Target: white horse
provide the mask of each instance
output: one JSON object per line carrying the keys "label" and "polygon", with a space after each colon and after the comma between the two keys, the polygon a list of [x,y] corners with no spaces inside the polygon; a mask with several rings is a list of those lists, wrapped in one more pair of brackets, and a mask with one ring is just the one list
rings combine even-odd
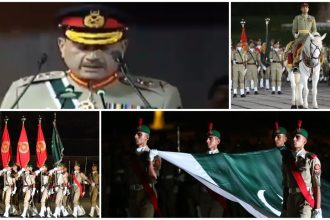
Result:
{"label": "white horse", "polygon": [[326,37],[325,33],[322,37],[319,33],[315,32],[316,33],[310,33],[305,42],[302,48],[299,58],[299,71],[295,72],[288,67],[289,78],[291,83],[292,97],[292,104],[291,108],[304,108],[308,109],[308,95],[309,91],[308,86],[308,79],[312,74],[312,85],[313,107],[317,109],[318,108],[317,99],[317,85],[319,80],[321,64],[320,57],[321,59],[322,44],[322,40]]}

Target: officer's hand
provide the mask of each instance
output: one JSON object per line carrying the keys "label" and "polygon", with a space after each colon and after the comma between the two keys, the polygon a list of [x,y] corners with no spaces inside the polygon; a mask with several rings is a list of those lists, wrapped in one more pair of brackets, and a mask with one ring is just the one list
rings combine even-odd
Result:
{"label": "officer's hand", "polygon": [[283,67],[282,70],[283,73],[285,71],[285,67]]}
{"label": "officer's hand", "polygon": [[322,212],[321,208],[317,209],[314,209],[312,212],[312,218],[322,218]]}
{"label": "officer's hand", "polygon": [[270,59],[270,62],[273,62],[273,59]]}
{"label": "officer's hand", "polygon": [[234,63],[232,64],[236,64],[236,60],[231,61]]}
{"label": "officer's hand", "polygon": [[259,73],[261,68],[261,67],[259,66],[257,70]]}
{"label": "officer's hand", "polygon": [[266,71],[266,66],[262,65],[263,70]]}
{"label": "officer's hand", "polygon": [[299,35],[299,32],[296,32],[294,35],[295,39],[297,39]]}
{"label": "officer's hand", "polygon": [[95,187],[95,183],[94,182],[90,185],[93,187]]}

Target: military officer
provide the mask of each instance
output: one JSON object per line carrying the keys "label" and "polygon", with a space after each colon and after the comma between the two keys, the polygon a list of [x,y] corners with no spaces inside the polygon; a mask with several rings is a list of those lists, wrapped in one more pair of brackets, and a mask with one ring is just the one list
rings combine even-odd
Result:
{"label": "military officer", "polygon": [[[295,39],[292,48],[293,48],[292,52],[294,53],[294,58],[298,57],[299,56],[295,55],[296,51],[305,41],[310,33],[317,32],[316,22],[314,17],[308,14],[309,10],[309,4],[307,3],[302,3],[300,8],[302,13],[302,14],[296,16],[293,21],[292,32],[293,35]],[[296,62],[294,61],[293,65],[296,65]]]}
{"label": "military officer", "polygon": [[277,40],[274,44],[269,56],[271,64],[271,78],[272,90],[272,94],[275,94],[277,87],[277,91],[279,95],[282,94],[281,87],[282,78],[282,74],[284,70],[283,64],[284,58],[284,52],[279,48],[280,44]]}
{"label": "military officer", "polygon": [[254,94],[258,94],[258,74],[259,66],[261,65],[260,56],[258,52],[259,51],[256,51],[254,42],[252,41],[251,40],[249,47],[249,49],[247,53],[247,68],[246,83],[246,89],[247,93],[249,91],[249,87],[254,90]]}
{"label": "military officer", "polygon": [[139,119],[138,127],[134,136],[137,147],[134,154],[131,154],[129,160],[130,169],[128,169],[129,197],[128,195],[129,205],[129,217],[154,217],[154,214],[160,214],[159,212],[157,194],[155,187],[155,184],[158,177],[157,171],[160,167],[159,168],[160,160],[157,155],[156,157],[150,153],[150,148],[148,147],[148,143],[150,136],[150,129],[148,126],[144,125],[142,119]]}
{"label": "military officer", "polygon": [[237,93],[238,85],[240,89],[240,93],[241,97],[245,97],[244,88],[244,80],[246,72],[246,53],[242,48],[242,43],[238,41],[236,49],[232,54],[232,65],[233,74],[232,72],[233,77],[232,81],[233,87],[233,96],[234,98],[237,97]]}
{"label": "military officer", "polygon": [[24,208],[21,217],[25,218],[29,207],[31,198],[32,198],[32,200],[36,190],[35,185],[35,176],[32,171],[32,165],[30,164],[29,163],[26,167],[26,169],[22,175],[24,200]]}
{"label": "military officer", "polygon": [[3,175],[4,179],[3,198],[4,203],[5,201],[5,212],[3,216],[4,217],[9,217],[9,212],[11,205],[11,196],[17,191],[13,191],[15,190],[15,177],[13,176],[12,169],[13,164],[11,161],[8,166],[2,170],[0,171],[0,175]]}
{"label": "military officer", "polygon": [[84,196],[83,185],[85,181],[89,182],[89,181],[87,177],[84,173],[80,171],[80,165],[76,160],[74,167],[74,174],[72,175],[73,181],[73,207],[74,205],[73,214],[71,214],[75,217],[78,217],[78,211],[80,204],[80,198]]}
{"label": "military officer", "polygon": [[99,216],[99,208],[97,204],[98,203],[99,185],[99,179],[98,168],[97,164],[94,163],[92,166],[92,173],[90,174],[91,188],[90,194],[91,200],[91,209],[89,215],[90,217],[94,217],[94,213],[96,209],[96,211],[98,216]]}
{"label": "military officer", "polygon": [[86,5],[66,10],[59,14],[58,19],[58,24],[63,33],[63,37],[58,37],[58,44],[62,59],[68,68],[68,71],[54,71],[38,74],[26,92],[15,106],[14,103],[22,92],[33,78],[33,76],[28,76],[13,82],[2,102],[1,108],[20,108],[29,109],[54,108],[58,109],[63,108],[80,108],[84,109],[99,108],[109,108],[113,109],[124,108],[182,108],[181,101],[177,88],[164,81],[141,76],[125,75],[121,64],[127,48],[128,42],[127,36],[128,28],[123,17],[119,12],[111,11],[108,7],[97,5]]}
{"label": "military officer", "polygon": [[293,139],[293,151],[290,157],[286,158],[283,164],[283,175],[284,191],[283,203],[287,205],[283,208],[283,212],[286,213],[286,217],[301,217],[305,218],[318,217],[322,217],[321,204],[321,192],[320,185],[321,165],[320,161],[315,154],[306,151],[305,148],[308,138],[308,131],[301,127],[303,121],[299,120],[297,129],[294,133],[295,135]]}

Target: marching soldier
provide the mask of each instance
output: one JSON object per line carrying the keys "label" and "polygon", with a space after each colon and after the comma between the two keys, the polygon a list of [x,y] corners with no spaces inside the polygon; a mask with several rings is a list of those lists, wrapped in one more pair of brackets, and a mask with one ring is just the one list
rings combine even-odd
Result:
{"label": "marching soldier", "polygon": [[302,3],[300,8],[302,13],[302,14],[296,16],[293,21],[292,32],[293,35],[295,39],[292,47],[293,49],[292,51],[294,59],[293,65],[297,67],[296,58],[299,56],[295,53],[297,53],[297,49],[304,43],[310,33],[317,32],[316,22],[314,17],[308,14],[309,10],[309,4],[307,3]]}
{"label": "marching soldier", "polygon": [[[61,162],[57,167],[50,171],[51,176],[53,173],[54,177],[55,191],[56,195],[55,204],[56,206],[55,211],[53,214],[53,215],[55,218],[60,217],[62,204],[63,196],[65,194],[67,190],[66,183],[64,178],[63,169],[64,166]],[[62,211],[63,213],[63,210]]]}
{"label": "marching soldier", "polygon": [[261,63],[260,58],[260,56],[258,52],[255,48],[255,45],[253,41],[251,41],[249,47],[249,49],[247,53],[247,68],[246,83],[247,81],[246,89],[248,93],[250,89],[248,88],[250,87],[254,90],[254,94],[258,94],[258,73],[259,67]]}
{"label": "marching soldier", "polygon": [[9,212],[11,205],[11,196],[16,193],[15,188],[15,177],[12,172],[12,168],[13,164],[14,163],[10,162],[9,166],[0,171],[0,175],[3,175],[4,179],[4,183],[3,194],[2,198],[5,203],[5,212],[3,216],[4,217],[9,217]]}
{"label": "marching soldier", "polygon": [[282,94],[281,87],[283,69],[284,53],[280,48],[279,49],[280,44],[279,41],[275,42],[269,56],[271,64],[271,76],[272,82],[271,80],[272,88],[272,94],[275,94],[276,88],[276,84],[277,86],[277,91],[279,95]]}
{"label": "marching soldier", "polygon": [[12,193],[12,210],[11,214],[15,215],[19,215],[20,211],[19,203],[21,202],[19,200],[20,196],[20,192],[22,192],[23,185],[21,180],[20,182],[19,180],[23,171],[18,171],[18,166],[14,163],[13,162],[12,169],[12,173],[15,179],[15,187]]}
{"label": "marching soldier", "polygon": [[73,181],[73,207],[74,205],[73,214],[71,214],[75,217],[78,217],[78,212],[80,204],[80,198],[84,196],[83,188],[82,183],[83,185],[85,181],[89,182],[88,178],[86,176],[83,172],[80,172],[80,165],[76,160],[74,167],[74,174],[72,175]]}
{"label": "marching soldier", "polygon": [[233,96],[234,98],[237,97],[237,93],[238,85],[240,89],[240,93],[241,97],[245,97],[244,90],[244,80],[246,72],[246,54],[244,50],[242,48],[242,44],[240,41],[237,45],[236,49],[232,54],[232,62],[233,68],[232,66],[233,74],[233,78],[232,82],[233,86]]}
{"label": "marching soldier", "polygon": [[26,167],[26,169],[22,175],[23,186],[24,208],[21,217],[25,218],[27,214],[28,209],[35,193],[36,188],[35,187],[35,177],[33,173],[32,172],[32,165],[30,164],[29,163]]}
{"label": "marching soldier", "polygon": [[264,87],[263,83],[263,79],[264,79],[265,83],[265,86],[266,90],[269,90],[270,86],[269,80],[271,72],[271,68],[268,55],[267,54],[267,44],[265,41],[262,45],[261,52],[261,57],[262,67],[263,71],[262,72],[264,71],[264,76],[262,73],[261,75],[265,77],[262,79],[260,81],[260,88],[262,88]]}
{"label": "marching soldier", "polygon": [[99,177],[97,164],[94,163],[92,166],[92,172],[90,176],[91,186],[91,193],[90,191],[91,197],[91,209],[89,215],[90,217],[94,217],[94,211],[96,210],[98,216],[100,215],[99,210],[99,208],[97,204],[99,191]]}
{"label": "marching soldier", "polygon": [[283,194],[283,204],[287,204],[283,208],[283,212],[286,213],[286,217],[320,218],[322,217],[321,204],[321,191],[320,187],[321,165],[320,161],[316,155],[310,152],[307,152],[304,148],[307,142],[309,136],[307,131],[301,127],[303,121],[298,121],[298,127],[295,132],[295,135],[293,139],[293,151],[290,157],[286,157],[283,165],[283,181],[284,185]]}
{"label": "marching soldier", "polygon": [[[182,107],[180,95],[177,88],[164,81],[151,78],[124,74],[121,65],[128,43],[127,35],[128,29],[126,22],[119,13],[109,9],[108,7],[97,5],[86,5],[66,10],[58,16],[58,25],[63,33],[63,37],[58,37],[58,44],[61,56],[68,69],[67,71],[54,71],[38,74],[34,80],[32,76],[28,76],[13,82],[2,101],[1,108],[18,108],[29,109],[54,108],[58,109],[65,108],[73,109],[78,108],[86,109],[97,108],[180,108]],[[33,80],[31,85],[16,105],[14,104],[18,97],[29,84]],[[139,95],[140,91],[150,105],[150,107]]]}
{"label": "marching soldier", "polygon": [[68,200],[71,192],[70,192],[72,185],[69,183],[71,183],[69,179],[71,179],[71,178],[68,172],[66,165],[63,165],[63,174],[64,182],[66,185],[66,190],[64,190],[63,195],[62,203],[61,208],[61,210],[64,216],[66,216],[70,214],[72,214],[72,210],[69,204]]}
{"label": "marching soldier", "polygon": [[129,217],[146,217],[153,218],[155,213],[160,215],[158,204],[157,193],[155,188],[155,184],[158,177],[157,174],[157,169],[159,169],[159,164],[160,158],[154,156],[150,153],[150,149],[147,145],[150,137],[150,128],[142,123],[142,119],[139,120],[139,125],[134,136],[137,147],[135,151],[135,154],[131,155],[129,159],[131,168],[128,171],[129,195]]}
{"label": "marching soldier", "polygon": [[48,200],[49,196],[49,192],[48,187],[49,189],[50,178],[49,174],[47,170],[47,166],[45,165],[43,165],[39,170],[35,171],[35,176],[37,177],[40,173],[40,182],[41,186],[40,190],[41,194],[41,209],[39,215],[41,217],[45,217],[45,213],[47,210],[47,216],[51,217],[51,213],[50,206]]}

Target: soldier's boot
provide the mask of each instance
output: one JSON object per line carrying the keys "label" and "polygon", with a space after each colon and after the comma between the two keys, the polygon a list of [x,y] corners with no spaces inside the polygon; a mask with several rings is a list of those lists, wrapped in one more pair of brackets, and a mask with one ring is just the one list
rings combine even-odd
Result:
{"label": "soldier's boot", "polygon": [[282,94],[281,87],[279,85],[277,90],[279,95]]}
{"label": "soldier's boot", "polygon": [[263,78],[261,78],[260,81],[260,88],[264,88],[263,82]]}
{"label": "soldier's boot", "polygon": [[75,206],[72,214],[73,216],[73,217],[77,218],[78,216],[78,208],[79,207]]}
{"label": "soldier's boot", "polygon": [[248,95],[250,92],[250,88],[248,87],[246,87],[246,94]]}
{"label": "soldier's boot", "polygon": [[251,87],[250,85],[251,90],[254,89],[254,80],[251,80]]}
{"label": "soldier's boot", "polygon": [[43,206],[43,208],[42,206],[39,214],[40,217],[44,217],[45,211],[46,211],[46,207]]}
{"label": "soldier's boot", "polygon": [[240,93],[241,97],[246,97],[244,93],[244,89],[240,89]]}
{"label": "soldier's boot", "polygon": [[52,217],[52,213],[50,207],[47,207],[47,218],[51,218]]}
{"label": "soldier's boot", "polygon": [[266,79],[266,87],[265,85],[267,91],[268,90],[269,90],[270,87],[269,80],[270,79]]}
{"label": "soldier's boot", "polygon": [[275,86],[272,86],[272,94],[275,94]]}
{"label": "soldier's boot", "polygon": [[55,210],[54,215],[53,213],[53,217],[57,218],[60,217],[60,207],[56,207]]}
{"label": "soldier's boot", "polygon": [[89,216],[93,218],[94,216],[95,207],[91,207],[91,209],[89,215]]}
{"label": "soldier's boot", "polygon": [[79,205],[78,206],[78,216],[84,216],[86,213],[83,207]]}
{"label": "soldier's boot", "polygon": [[21,216],[21,217],[25,218],[27,214],[28,208],[24,208],[23,212]]}
{"label": "soldier's boot", "polygon": [[68,212],[67,211],[64,207],[65,206],[61,206],[61,210],[64,217],[68,216]]}
{"label": "soldier's boot", "polygon": [[96,204],[95,210],[96,208],[97,216],[100,216],[100,210],[98,206]]}
{"label": "soldier's boot", "polygon": [[2,216],[8,218],[9,217],[9,213],[10,205],[8,206],[6,206],[4,215]]}

